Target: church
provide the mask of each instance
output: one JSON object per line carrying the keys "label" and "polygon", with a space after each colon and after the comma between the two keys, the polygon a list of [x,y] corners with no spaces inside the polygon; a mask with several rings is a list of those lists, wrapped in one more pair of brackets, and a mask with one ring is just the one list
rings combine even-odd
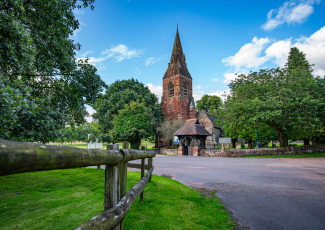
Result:
{"label": "church", "polygon": [[215,118],[210,116],[207,112],[203,111],[200,112],[196,111],[195,102],[193,96],[192,77],[187,67],[186,59],[182,47],[178,30],[177,27],[176,35],[173,48],[172,53],[168,67],[163,77],[162,111],[167,119],[182,119],[186,121],[183,127],[180,128],[174,135],[179,137],[180,143],[179,152],[180,150],[184,156],[184,148],[189,147],[189,150],[187,155],[191,155],[191,146],[194,147],[193,151],[193,155],[197,155],[198,151],[195,150],[198,148],[216,148],[219,138],[222,133],[222,131],[220,127],[215,126],[213,122]]}

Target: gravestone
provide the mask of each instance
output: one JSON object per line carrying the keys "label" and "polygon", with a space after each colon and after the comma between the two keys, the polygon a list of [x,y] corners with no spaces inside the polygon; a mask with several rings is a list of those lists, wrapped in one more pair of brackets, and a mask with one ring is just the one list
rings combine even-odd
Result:
{"label": "gravestone", "polygon": [[236,145],[236,149],[241,149],[241,143],[240,142],[236,142],[235,145]]}

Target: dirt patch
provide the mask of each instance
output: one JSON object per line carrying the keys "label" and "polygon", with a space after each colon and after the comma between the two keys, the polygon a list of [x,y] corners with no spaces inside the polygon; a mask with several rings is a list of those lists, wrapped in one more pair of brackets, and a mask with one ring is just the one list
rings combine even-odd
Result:
{"label": "dirt patch", "polygon": [[160,176],[172,179],[176,176],[173,175],[165,174],[161,174]]}

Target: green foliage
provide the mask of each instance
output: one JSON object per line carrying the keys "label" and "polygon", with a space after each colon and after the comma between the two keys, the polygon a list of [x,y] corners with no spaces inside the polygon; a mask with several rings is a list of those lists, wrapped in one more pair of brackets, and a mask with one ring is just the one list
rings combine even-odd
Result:
{"label": "green foliage", "polygon": [[[84,117],[87,113],[85,104],[92,105],[105,85],[97,73],[97,69],[85,60],[76,60],[75,55],[80,49],[80,45],[69,38],[75,30],[79,28],[79,23],[72,10],[83,7],[74,0],[45,1],[39,0],[33,1],[9,0],[0,2],[0,19],[1,23],[0,32],[0,77],[1,93],[0,98],[7,102],[0,106],[0,120],[5,125],[0,128],[0,138],[12,140],[50,142],[63,135],[59,132],[68,124],[80,124],[84,122]],[[94,0],[82,0],[84,7],[91,6]]]}
{"label": "green foliage", "polygon": [[99,124],[99,128],[102,134],[109,134],[114,127],[114,116],[118,115],[120,110],[124,109],[126,104],[136,101],[145,105],[148,109],[149,114],[152,120],[150,125],[152,129],[155,133],[159,124],[163,119],[163,115],[161,110],[161,106],[158,102],[158,98],[154,94],[150,92],[149,88],[144,85],[133,78],[129,80],[116,81],[107,88],[105,95],[100,99],[96,103],[94,107],[96,109],[96,113],[92,115],[94,119],[98,120]]}
{"label": "green foliage", "polygon": [[[260,139],[264,139],[262,129],[272,129],[277,132],[281,147],[288,146],[288,136],[294,136],[297,138],[302,138],[308,133],[315,135],[317,130],[322,129],[318,112],[323,104],[324,100],[315,97],[316,90],[324,89],[322,84],[318,85],[311,73],[311,67],[305,59],[305,55],[296,48],[292,48],[285,68],[267,69],[263,69],[258,72],[252,72],[247,75],[239,75],[237,79],[229,84],[231,90],[231,94],[228,98],[220,114],[220,118],[224,123],[225,129],[234,130],[240,136],[245,139],[252,136],[256,125],[260,126],[261,134]],[[274,133],[268,133],[268,138],[274,138]]]}
{"label": "green foliage", "polygon": [[204,111],[208,112],[216,110],[218,110],[218,108],[222,106],[222,102],[220,98],[221,97],[216,96],[204,95],[201,99],[196,102],[196,107],[198,111],[204,110]]}
{"label": "green foliage", "polygon": [[111,132],[112,135],[115,140],[126,140],[130,142],[132,149],[139,149],[141,143],[141,139],[149,136],[153,133],[152,124],[151,126],[152,119],[149,109],[142,103],[131,101],[129,105],[126,104],[124,109],[120,110],[118,115],[115,116],[114,123],[114,127]]}

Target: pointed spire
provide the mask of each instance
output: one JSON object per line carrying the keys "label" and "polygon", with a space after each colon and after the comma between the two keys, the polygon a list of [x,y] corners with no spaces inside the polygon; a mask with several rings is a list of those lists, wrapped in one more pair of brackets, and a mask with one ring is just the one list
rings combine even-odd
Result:
{"label": "pointed spire", "polygon": [[168,68],[164,76],[164,78],[168,78],[169,77],[177,74],[181,74],[191,79],[192,79],[187,67],[185,56],[183,52],[179,34],[178,27],[177,29],[174,44],[171,57],[170,62],[168,65]]}
{"label": "pointed spire", "polygon": [[178,28],[177,29],[176,35],[175,39],[172,53],[172,57],[173,57],[175,62],[177,62],[177,60],[181,61],[183,57],[183,52],[181,43],[179,35]]}

